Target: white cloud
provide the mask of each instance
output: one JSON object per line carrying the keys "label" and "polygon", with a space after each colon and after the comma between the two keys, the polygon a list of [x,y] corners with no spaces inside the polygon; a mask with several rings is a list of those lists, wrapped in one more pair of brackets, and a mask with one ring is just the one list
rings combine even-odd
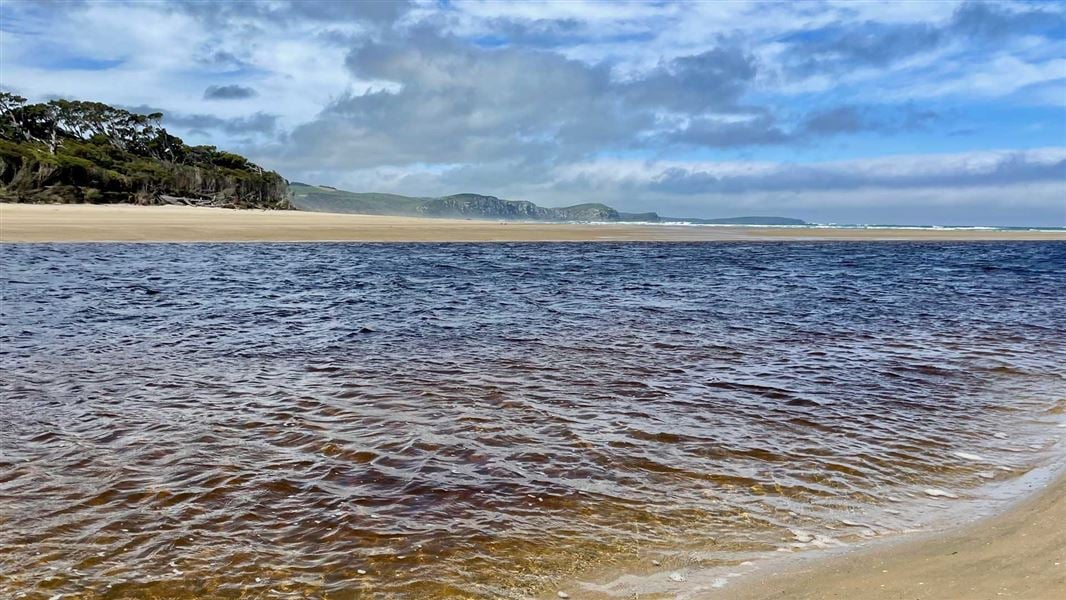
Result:
{"label": "white cloud", "polygon": [[[905,85],[895,88],[888,96],[894,99],[932,98],[947,96],[961,96],[969,98],[976,96],[991,97],[1006,96],[1026,87],[1066,79],[1066,59],[1061,58],[1038,63],[1029,63],[1007,54],[1000,54],[972,65],[964,73],[942,72],[942,77],[938,79],[928,78],[912,85]],[[1064,100],[1059,98],[1055,104],[1062,106]]]}
{"label": "white cloud", "polygon": [[[0,85],[39,100],[51,94],[166,110],[179,134],[247,153],[289,177],[348,187],[419,194],[477,191],[553,204],[600,199],[627,209],[714,215],[746,208],[842,211],[869,202],[872,215],[883,207],[953,206],[994,215],[1003,207],[1026,203],[1029,217],[1062,221],[1053,168],[1061,149],[983,152],[983,148],[1014,144],[1023,147],[1061,142],[1048,135],[1048,109],[1065,112],[1066,54],[1054,28],[1064,22],[1062,6],[1049,3],[685,2],[665,3],[430,1],[399,3],[275,2],[264,3],[167,3],[5,4],[0,43]],[[770,146],[809,149],[824,157],[851,151],[882,152],[870,139],[829,147],[820,136],[898,135],[892,148],[906,147],[906,131],[872,125],[933,106],[959,116],[934,132],[976,131],[943,147],[968,147],[970,152],[792,164],[766,160]],[[1011,114],[1019,125],[1006,143],[980,136],[980,124],[965,121],[972,108]],[[812,115],[875,115],[837,127],[803,128]],[[226,103],[204,97],[208,87],[255,90]],[[690,161],[683,158],[706,153],[750,160]],[[602,156],[638,156],[633,160],[606,159]]]}

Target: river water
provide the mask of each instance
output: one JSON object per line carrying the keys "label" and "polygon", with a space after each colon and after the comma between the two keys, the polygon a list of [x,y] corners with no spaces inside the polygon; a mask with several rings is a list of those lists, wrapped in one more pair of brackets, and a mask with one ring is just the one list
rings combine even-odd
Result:
{"label": "river water", "polygon": [[879,243],[529,244],[174,244],[4,245],[0,334],[0,596],[110,598],[525,598],[588,572],[681,553],[723,566],[763,553],[915,528],[939,507],[976,496],[982,484],[1015,478],[1049,458],[1053,425],[1066,405],[1066,243]]}

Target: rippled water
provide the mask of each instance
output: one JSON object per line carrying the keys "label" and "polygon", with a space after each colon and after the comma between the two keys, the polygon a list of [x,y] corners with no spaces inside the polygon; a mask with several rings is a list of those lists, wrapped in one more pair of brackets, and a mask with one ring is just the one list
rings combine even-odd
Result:
{"label": "rippled water", "polygon": [[[1066,355],[1066,243],[466,244],[3,245],[0,409],[0,596],[145,597],[527,597],[581,573],[650,556],[696,556],[704,564],[724,563],[789,544],[797,527],[841,538],[913,527],[915,514],[905,511],[931,486],[966,497],[980,482],[1014,477],[1039,460],[1046,441],[1032,425],[1063,409]],[[878,519],[849,535],[846,520],[860,513]]]}

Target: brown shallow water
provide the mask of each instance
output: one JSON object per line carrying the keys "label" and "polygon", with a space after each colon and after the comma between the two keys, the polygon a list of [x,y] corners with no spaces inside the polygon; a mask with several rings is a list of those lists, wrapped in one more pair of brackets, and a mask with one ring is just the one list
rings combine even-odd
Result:
{"label": "brown shallow water", "polygon": [[331,598],[528,597],[574,576],[654,556],[668,563],[728,564],[818,535],[823,543],[917,527],[927,516],[926,488],[966,497],[981,483],[1014,478],[1045,458],[1050,434],[1041,424],[1059,418],[1064,394],[1066,243],[846,244],[145,245],[3,245],[2,360],[0,466],[0,596]]}

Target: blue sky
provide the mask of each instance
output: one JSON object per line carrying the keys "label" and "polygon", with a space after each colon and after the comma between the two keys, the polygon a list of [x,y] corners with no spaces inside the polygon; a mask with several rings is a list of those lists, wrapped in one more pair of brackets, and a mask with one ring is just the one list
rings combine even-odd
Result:
{"label": "blue sky", "polygon": [[36,100],[58,97],[89,99],[166,114],[164,125],[191,143],[211,143],[246,155],[292,180],[352,189],[430,196],[472,191],[555,206],[596,200],[626,210],[699,217],[769,214],[832,222],[1066,226],[1066,4],[1059,2],[775,2],[293,2],[3,2],[0,6],[0,86]]}

